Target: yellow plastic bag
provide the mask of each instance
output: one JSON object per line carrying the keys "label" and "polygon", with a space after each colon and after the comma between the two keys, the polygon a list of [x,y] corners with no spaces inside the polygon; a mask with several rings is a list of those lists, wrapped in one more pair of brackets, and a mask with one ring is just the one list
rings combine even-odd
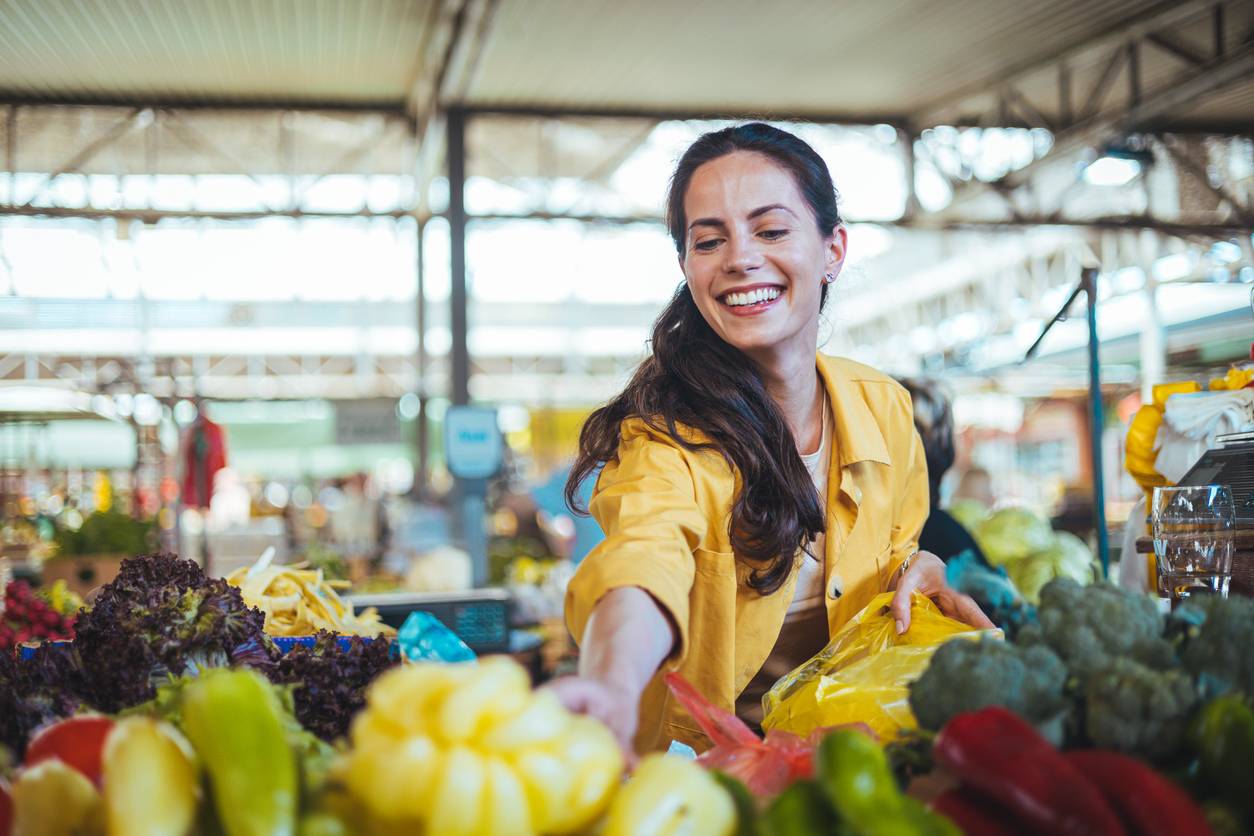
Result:
{"label": "yellow plastic bag", "polygon": [[811,659],[779,680],[763,698],[765,730],[779,729],[804,736],[819,728],[855,723],[866,723],[885,743],[917,725],[908,703],[908,684],[923,673],[936,647],[955,636],[977,638],[987,633],[1000,636],[1000,631],[982,631],[943,615],[931,600],[917,592],[912,599],[911,628],[903,635],[897,635],[895,622],[887,611],[893,593],[880,594],[838,631],[826,647]]}

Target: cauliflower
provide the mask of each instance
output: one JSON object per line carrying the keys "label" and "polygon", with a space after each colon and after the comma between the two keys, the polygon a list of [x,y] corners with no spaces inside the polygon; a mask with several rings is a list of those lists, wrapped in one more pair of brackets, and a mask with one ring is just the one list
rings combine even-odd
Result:
{"label": "cauliflower", "polygon": [[1082,679],[1088,674],[1109,666],[1115,657],[1129,657],[1158,670],[1175,664],[1174,652],[1162,637],[1163,620],[1153,601],[1104,581],[1085,587],[1070,578],[1056,578],[1041,589],[1041,601],[1038,611],[1038,627],[1026,627],[1017,638],[1021,644],[1044,643],[1056,652],[1073,674]]}
{"label": "cauliflower", "polygon": [[1181,659],[1184,667],[1196,677],[1207,696],[1216,696],[1231,690],[1243,691],[1247,696],[1254,696],[1254,599],[1240,597],[1191,599],[1172,615],[1172,626],[1181,639]]}
{"label": "cauliflower", "polygon": [[1058,656],[1044,645],[1021,647],[986,637],[978,641],[956,638],[938,648],[922,676],[910,685],[910,704],[921,727],[938,731],[954,715],[994,705],[1006,707],[1033,723],[1055,745],[1061,742],[1063,724],[1069,705],[1063,693],[1068,673]]}
{"label": "cauliflower", "polygon": [[1161,761],[1175,752],[1181,743],[1193,710],[1198,702],[1198,694],[1189,675],[1181,669],[1158,671],[1126,658],[1113,659],[1110,666],[1090,674],[1084,682],[1084,730],[1090,744],[1106,749],[1111,749],[1152,761]]}

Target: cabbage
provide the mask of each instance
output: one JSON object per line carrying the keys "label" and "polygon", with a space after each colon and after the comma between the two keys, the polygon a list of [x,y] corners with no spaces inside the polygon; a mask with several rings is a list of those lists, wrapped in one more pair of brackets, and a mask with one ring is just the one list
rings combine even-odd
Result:
{"label": "cabbage", "polygon": [[973,533],[978,544],[991,564],[995,566],[1008,566],[1012,563],[1049,549],[1054,545],[1055,537],[1049,523],[1025,508],[1013,507],[999,510],[978,525]]}
{"label": "cabbage", "polygon": [[1048,582],[1057,577],[1067,577],[1085,585],[1092,583],[1096,577],[1094,559],[1087,545],[1079,538],[1067,532],[1056,532],[1053,543],[1049,549],[1012,563],[1006,566],[1007,574],[1026,600],[1033,604],[1039,603],[1039,592]]}
{"label": "cabbage", "polygon": [[973,499],[961,499],[952,503],[947,510],[949,514],[967,530],[973,532],[988,515],[988,509],[980,502]]}

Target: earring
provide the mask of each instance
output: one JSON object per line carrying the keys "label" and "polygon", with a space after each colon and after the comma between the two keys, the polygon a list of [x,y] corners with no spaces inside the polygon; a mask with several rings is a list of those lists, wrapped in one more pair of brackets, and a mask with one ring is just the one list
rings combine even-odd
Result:
{"label": "earring", "polygon": [[835,280],[835,274],[829,272],[824,275],[823,283],[828,285],[832,284]]}

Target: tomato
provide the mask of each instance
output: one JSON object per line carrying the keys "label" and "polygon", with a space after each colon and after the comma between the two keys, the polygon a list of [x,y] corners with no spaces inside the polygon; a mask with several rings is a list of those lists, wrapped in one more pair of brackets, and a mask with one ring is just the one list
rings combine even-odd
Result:
{"label": "tomato", "polygon": [[84,715],[69,718],[45,727],[34,736],[29,743],[23,765],[29,767],[47,760],[58,759],[81,773],[99,787],[101,783],[103,745],[114,724],[113,719],[98,715]]}

